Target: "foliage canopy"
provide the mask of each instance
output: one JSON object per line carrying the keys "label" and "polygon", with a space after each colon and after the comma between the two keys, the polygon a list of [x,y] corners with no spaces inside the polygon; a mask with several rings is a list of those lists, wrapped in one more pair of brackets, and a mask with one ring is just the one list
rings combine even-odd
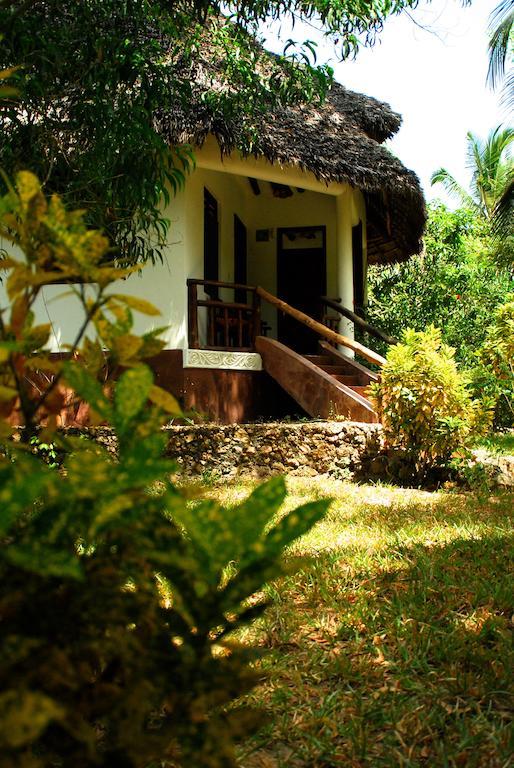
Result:
{"label": "foliage canopy", "polygon": [[253,41],[260,21],[287,17],[320,20],[328,34],[338,39],[343,56],[354,54],[361,44],[372,44],[386,17],[416,4],[417,0],[307,0],[251,0],[222,4],[213,0],[90,0],[81,3],[74,0],[7,0],[0,3],[0,69],[19,65],[20,98],[7,101],[0,110],[0,166],[11,175],[26,166],[42,179],[46,191],[61,194],[67,204],[87,209],[87,223],[103,229],[118,249],[118,255],[130,262],[159,258],[168,227],[160,206],[182,183],[193,161],[190,147],[168,147],[155,126],[161,110],[172,112],[175,104],[187,104],[196,80],[198,62],[210,60],[223,87],[212,89],[207,82],[204,95],[214,113],[248,116],[277,104],[322,98],[331,78],[330,68],[316,65],[314,44],[288,46],[285,55],[271,57]]}
{"label": "foliage canopy", "polygon": [[371,323],[398,338],[407,326],[422,332],[430,323],[440,328],[444,342],[455,348],[457,361],[470,369],[476,362],[475,352],[483,345],[495,308],[504,302],[514,286],[510,270],[507,266],[503,267],[490,257],[493,248],[489,225],[471,211],[462,209],[451,211],[442,204],[436,203],[429,206],[429,216],[424,241],[424,252],[403,263],[386,266],[371,266],[368,272],[368,317]]}
{"label": "foliage canopy", "polygon": [[480,364],[474,372],[475,387],[483,392],[487,392],[497,399],[497,412],[504,425],[510,426],[514,424],[514,295],[510,295],[505,303],[496,308],[482,348],[479,353]]}

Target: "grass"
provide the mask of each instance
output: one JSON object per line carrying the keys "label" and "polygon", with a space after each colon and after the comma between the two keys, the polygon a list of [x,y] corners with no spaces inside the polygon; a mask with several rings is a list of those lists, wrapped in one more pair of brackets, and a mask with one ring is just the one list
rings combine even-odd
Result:
{"label": "grass", "polygon": [[497,455],[514,455],[514,432],[510,432],[506,433],[499,433],[485,437],[477,444],[477,447],[485,448],[488,452]]}
{"label": "grass", "polygon": [[[514,765],[513,692],[514,553],[512,531],[513,495],[498,495],[478,503],[474,496],[352,485],[334,481],[296,479],[289,482],[291,507],[310,498],[329,495],[335,499],[328,517],[294,547],[294,553],[311,557],[308,569],[266,589],[274,600],[261,621],[239,637],[244,642],[257,643],[268,650],[262,659],[263,683],[249,699],[269,713],[269,724],[243,747],[240,760],[242,768],[296,768],[429,766],[503,768]],[[249,485],[234,485],[214,491],[226,503],[235,503],[251,489]]]}

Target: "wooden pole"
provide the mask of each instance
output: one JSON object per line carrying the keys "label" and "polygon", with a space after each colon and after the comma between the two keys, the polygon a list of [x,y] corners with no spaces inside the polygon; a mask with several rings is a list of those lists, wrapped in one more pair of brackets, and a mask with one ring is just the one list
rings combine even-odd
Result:
{"label": "wooden pole", "polygon": [[254,346],[256,337],[261,335],[261,313],[260,296],[257,290],[254,290],[252,296],[252,320],[251,341],[251,345]]}
{"label": "wooden pole", "polygon": [[367,360],[379,366],[383,366],[386,362],[385,358],[369,349],[359,343],[328,328],[299,310],[292,307],[285,302],[269,293],[259,286],[256,293],[264,300],[308,327],[314,331],[320,336],[332,342],[346,347],[352,350]]}

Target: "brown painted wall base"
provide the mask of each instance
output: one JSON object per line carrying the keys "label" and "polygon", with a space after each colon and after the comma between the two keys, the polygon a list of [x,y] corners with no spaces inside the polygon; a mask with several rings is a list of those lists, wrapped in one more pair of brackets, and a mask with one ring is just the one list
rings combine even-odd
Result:
{"label": "brown painted wall base", "polygon": [[[306,415],[300,406],[264,371],[241,371],[214,369],[183,368],[183,354],[181,350],[165,350],[146,361],[154,371],[156,383],[174,395],[180,402],[185,412],[197,421],[205,421],[221,424],[246,423],[258,420],[282,419],[286,416],[301,417]],[[91,424],[89,404],[82,402],[76,402],[72,391],[60,385],[63,405],[57,421],[60,427],[83,427]],[[34,372],[34,386],[47,386],[46,377],[40,382],[36,371]],[[19,419],[13,418],[13,425],[19,424]],[[56,354],[55,358],[60,359],[66,355]]]}
{"label": "brown painted wall base", "polygon": [[156,383],[172,393],[179,399],[186,413],[190,413],[199,419],[224,424],[251,422],[260,419],[275,419],[287,416],[305,416],[303,409],[264,371],[245,371],[198,368],[183,368],[183,359],[181,350],[165,350],[148,362],[156,374]]}

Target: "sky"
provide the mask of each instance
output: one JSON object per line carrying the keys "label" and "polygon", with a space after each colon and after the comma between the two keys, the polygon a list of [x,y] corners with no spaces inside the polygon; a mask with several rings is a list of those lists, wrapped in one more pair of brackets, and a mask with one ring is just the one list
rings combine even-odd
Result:
{"label": "sky", "polygon": [[334,67],[336,79],[347,87],[387,102],[403,116],[403,124],[395,138],[388,144],[393,152],[420,177],[427,199],[439,198],[449,202],[440,186],[430,187],[430,175],[440,167],[445,167],[466,187],[470,176],[466,168],[466,135],[469,130],[483,138],[498,124],[506,122],[507,116],[499,101],[499,95],[486,86],[487,60],[487,28],[490,15],[499,0],[474,0],[471,6],[463,7],[459,0],[435,0],[431,3],[422,2],[415,10],[388,19],[376,45],[371,49],[361,49],[355,61],[338,62],[333,46],[309,25],[296,25],[294,31],[275,25],[264,30],[265,46],[280,51],[279,38],[312,39],[318,41],[318,62],[329,62]]}

